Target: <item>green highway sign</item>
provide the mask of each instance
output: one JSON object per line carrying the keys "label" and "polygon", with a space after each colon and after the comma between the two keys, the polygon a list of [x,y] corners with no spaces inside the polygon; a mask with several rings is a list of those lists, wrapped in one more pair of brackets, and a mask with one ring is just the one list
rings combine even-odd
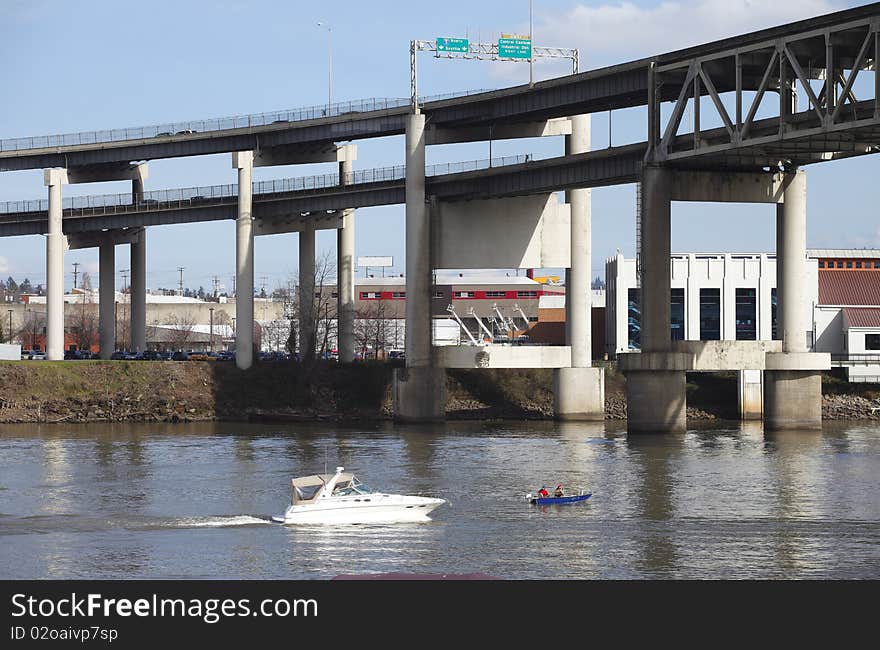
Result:
{"label": "green highway sign", "polygon": [[438,37],[436,40],[436,44],[437,52],[469,53],[469,43],[468,39],[456,38],[446,38]]}
{"label": "green highway sign", "polygon": [[531,40],[527,38],[511,38],[503,37],[498,39],[498,54],[499,58],[523,59],[530,59],[532,56]]}

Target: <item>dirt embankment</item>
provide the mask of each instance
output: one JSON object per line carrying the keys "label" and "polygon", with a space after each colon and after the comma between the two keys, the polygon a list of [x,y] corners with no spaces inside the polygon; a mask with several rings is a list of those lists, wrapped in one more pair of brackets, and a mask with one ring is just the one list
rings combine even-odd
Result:
{"label": "dirt embankment", "polygon": [[[264,363],[242,372],[232,364],[219,362],[0,362],[0,422],[179,421],[265,419],[294,420],[375,420],[391,418],[391,364],[367,363],[340,366],[334,363],[318,364],[309,371],[294,363]],[[553,371],[549,369],[448,370],[447,418],[452,419],[549,419],[554,416]],[[732,373],[688,375],[688,418],[693,420],[736,419],[736,376]],[[824,382],[823,415],[826,419],[880,419],[880,393],[875,386],[849,384],[829,378]],[[625,378],[611,365],[606,367],[606,419],[626,419]]]}

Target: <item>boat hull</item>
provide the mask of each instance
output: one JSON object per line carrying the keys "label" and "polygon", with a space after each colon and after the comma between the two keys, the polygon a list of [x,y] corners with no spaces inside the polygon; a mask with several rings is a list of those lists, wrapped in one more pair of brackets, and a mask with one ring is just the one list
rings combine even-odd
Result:
{"label": "boat hull", "polygon": [[547,497],[531,498],[530,503],[534,505],[570,504],[584,501],[592,496],[590,492],[588,494],[568,496],[558,497]]}
{"label": "boat hull", "polygon": [[368,503],[362,501],[328,499],[319,503],[301,506],[292,506],[282,515],[272,517],[273,521],[287,525],[306,524],[353,524],[419,522],[430,521],[429,514],[446,500],[423,497],[411,497],[399,495],[383,495],[378,497],[373,496]]}

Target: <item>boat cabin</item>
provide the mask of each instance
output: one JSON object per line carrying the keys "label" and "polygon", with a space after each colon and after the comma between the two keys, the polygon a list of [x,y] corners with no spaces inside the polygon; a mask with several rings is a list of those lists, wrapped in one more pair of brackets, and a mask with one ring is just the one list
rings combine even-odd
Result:
{"label": "boat cabin", "polygon": [[315,503],[321,496],[346,496],[362,494],[369,494],[373,492],[369,487],[359,481],[353,474],[339,471],[334,475],[326,474],[314,475],[292,479],[292,505],[298,505]]}

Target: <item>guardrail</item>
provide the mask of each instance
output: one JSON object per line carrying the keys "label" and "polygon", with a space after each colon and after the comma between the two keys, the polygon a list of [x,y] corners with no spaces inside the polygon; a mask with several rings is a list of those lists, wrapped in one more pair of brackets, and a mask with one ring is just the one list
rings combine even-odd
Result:
{"label": "guardrail", "polygon": [[832,365],[842,366],[861,365],[880,365],[880,354],[859,353],[853,354],[831,354]]}
{"label": "guardrail", "polygon": [[[29,137],[12,138],[0,140],[0,151],[25,151],[30,149],[97,144],[101,143],[229,130],[302,121],[409,106],[411,98],[370,98],[364,99],[263,113],[177,122],[146,126]],[[420,99],[421,104],[488,92],[486,88],[425,97]]]}
{"label": "guardrail", "polygon": [[[128,212],[167,209],[171,203],[174,208],[198,205],[214,201],[237,198],[238,184],[226,184],[209,186],[158,190],[145,192],[142,200],[135,204],[131,193],[67,197],[62,200],[62,209],[66,211],[64,216],[87,216]],[[341,185],[340,175],[336,173],[253,182],[254,195],[262,195],[311,190],[336,189]],[[523,163],[536,159],[530,154],[460,162],[435,164],[426,167],[426,177],[472,171]],[[406,171],[405,165],[354,171],[345,176],[345,185],[353,185],[404,180]],[[0,202],[0,214],[34,213],[48,212],[48,199]]]}

